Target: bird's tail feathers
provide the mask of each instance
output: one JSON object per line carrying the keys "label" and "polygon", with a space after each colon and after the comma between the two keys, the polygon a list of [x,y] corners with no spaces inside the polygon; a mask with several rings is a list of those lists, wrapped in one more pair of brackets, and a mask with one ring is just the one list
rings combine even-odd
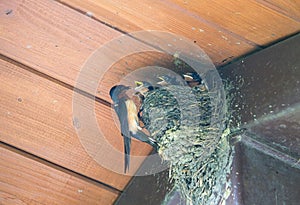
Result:
{"label": "bird's tail feathers", "polygon": [[124,172],[125,174],[128,170],[129,172],[130,156],[130,152],[131,138],[127,137],[124,137],[124,152],[125,152],[124,157],[124,161],[125,165],[124,168]]}

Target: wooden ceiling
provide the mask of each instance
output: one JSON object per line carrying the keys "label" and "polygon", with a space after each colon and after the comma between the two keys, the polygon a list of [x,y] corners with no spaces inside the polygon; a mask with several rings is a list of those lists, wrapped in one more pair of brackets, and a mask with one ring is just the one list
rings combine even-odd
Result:
{"label": "wooden ceiling", "polygon": [[[83,65],[92,53],[106,43],[123,34],[144,30],[166,31],[187,37],[204,49],[216,66],[221,66],[239,57],[265,48],[300,31],[300,1],[294,0],[156,0],[109,1],[103,0],[59,0],[55,1],[23,0],[0,1],[0,67],[1,71],[0,102],[0,204],[112,204],[124,189],[132,177],[116,173],[99,165],[84,149],[76,133],[76,122],[72,112],[72,99],[75,87],[81,89],[75,92],[81,93],[86,102],[94,103],[93,94],[76,84],[77,78]],[[108,73],[107,81],[96,94],[95,110],[97,121],[105,127],[104,132],[106,139],[121,153],[123,148],[120,133],[115,124],[110,106],[106,102],[110,102],[107,91],[125,75],[135,69],[120,67],[121,71]],[[148,145],[134,141],[131,154],[145,156],[152,150]],[[135,172],[143,161],[142,158],[131,165],[131,173]],[[142,58],[132,64],[143,64]],[[99,149],[105,149],[100,142]],[[123,157],[116,164],[122,164]],[[111,160],[108,152],[107,161]]]}

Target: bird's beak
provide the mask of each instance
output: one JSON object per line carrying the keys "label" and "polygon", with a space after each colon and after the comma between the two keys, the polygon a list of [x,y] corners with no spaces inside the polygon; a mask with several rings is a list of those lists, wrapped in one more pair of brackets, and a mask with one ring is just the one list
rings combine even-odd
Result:
{"label": "bird's beak", "polygon": [[140,91],[141,87],[142,89],[144,85],[144,83],[140,81],[135,81],[135,86],[136,84],[135,91]]}
{"label": "bird's beak", "polygon": [[143,86],[143,82],[139,81],[135,81],[135,85],[138,86],[136,87]]}
{"label": "bird's beak", "polygon": [[162,81],[164,81],[164,78],[160,76],[160,77],[157,78],[160,79]]}
{"label": "bird's beak", "polygon": [[158,77],[158,79],[162,80],[158,82],[156,83],[160,85],[165,85],[166,83],[165,79],[162,77]]}
{"label": "bird's beak", "polygon": [[192,81],[195,79],[193,77],[187,74],[183,74],[184,80],[188,82]]}

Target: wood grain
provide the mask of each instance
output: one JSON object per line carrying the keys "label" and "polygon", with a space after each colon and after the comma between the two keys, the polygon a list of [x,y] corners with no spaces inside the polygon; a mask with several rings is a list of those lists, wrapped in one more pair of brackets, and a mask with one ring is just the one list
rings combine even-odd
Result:
{"label": "wood grain", "polygon": [[[93,20],[92,19],[54,1],[31,0],[25,1],[11,0],[13,1],[0,1],[0,8],[1,13],[0,18],[0,53],[48,75],[66,83],[71,85],[75,85],[76,80],[81,68],[92,53],[103,44],[120,35],[120,33],[104,25]],[[4,11],[10,11],[7,15]],[[88,77],[86,80],[89,81]]]}
{"label": "wood grain", "polygon": [[11,204],[23,205],[28,204],[108,204],[112,204],[119,194],[112,192],[88,182],[52,168],[36,161],[21,155],[0,145],[0,204],[6,205]]}
{"label": "wood grain", "polygon": [[259,45],[263,46],[283,37],[300,31],[300,23],[269,8],[253,0],[246,1],[242,0],[203,0],[199,1],[195,0],[171,0],[184,8],[189,12],[193,12],[205,19],[245,38]]}
{"label": "wood grain", "polygon": [[[76,84],[78,76],[81,70],[89,56],[100,47],[112,39],[121,35],[121,33],[104,25],[57,2],[53,1],[14,1],[5,1],[0,3],[1,11],[11,11],[0,16],[0,23],[3,27],[0,31],[0,53],[37,70],[45,74],[71,85],[89,92],[90,90],[86,82],[92,82],[91,76],[99,75],[97,70],[91,75],[86,75],[83,82]],[[115,19],[120,25],[124,25],[124,19],[128,18],[140,29],[154,29],[168,31],[187,36],[200,45],[204,44],[208,52],[217,65],[226,59],[231,59],[254,49],[255,46],[250,45],[231,36],[226,40],[222,38],[222,32],[218,32],[214,29],[195,18],[189,16],[174,8],[169,11],[162,2],[158,2],[151,8],[147,5],[143,5],[147,12],[135,16],[136,12],[142,5],[147,3],[147,1],[142,1],[138,4],[134,4],[130,3],[123,5],[125,10],[132,6],[132,13]],[[98,2],[95,8],[103,8],[100,6],[106,6],[110,13],[114,10],[108,1],[104,3]],[[107,91],[111,87],[104,87],[104,91],[100,90],[94,94],[100,97],[107,96]],[[94,15],[105,16],[101,9],[96,11]],[[107,59],[114,55],[115,50],[111,50],[107,55]],[[121,68],[121,73],[127,73],[131,71],[126,68]],[[114,77],[119,80],[124,75],[119,75]],[[119,7],[118,3],[111,1],[115,6]],[[154,15],[160,10],[161,15]],[[86,5],[86,1],[80,1],[82,4]],[[199,32],[200,28],[207,32]],[[106,68],[99,67],[99,71]],[[119,81],[111,83],[112,85]],[[100,95],[105,91],[104,95]],[[148,21],[152,19],[150,23]]]}
{"label": "wood grain", "polygon": [[[66,87],[59,83],[48,80],[28,70],[30,68],[16,66],[4,60],[0,60],[0,75],[1,79],[0,88],[0,139],[5,142],[59,165],[97,180],[121,190],[123,189],[131,177],[123,175],[123,144],[117,124],[113,120],[112,110],[108,107],[100,103],[95,103],[95,113],[89,105],[94,105],[94,99],[82,95],[77,101],[81,106],[81,110],[75,112],[72,104],[73,90]],[[133,140],[132,145],[132,155],[142,157],[131,161],[130,169],[132,175],[152,149],[146,144]],[[103,133],[101,138],[98,129],[94,127],[90,128],[88,122],[94,123],[93,118],[85,115],[90,112],[96,117],[96,125],[99,126]],[[101,166],[108,163],[112,169],[118,170],[121,175],[114,172]],[[73,116],[75,113],[80,113],[76,116]]]}
{"label": "wood grain", "polygon": [[296,0],[256,0],[259,2],[273,9],[283,13],[283,14],[300,22],[300,1]]}
{"label": "wood grain", "polygon": [[[208,54],[215,64],[219,65],[224,63],[223,60],[229,58],[233,58],[244,54],[257,48],[256,45],[243,39],[229,33],[224,33],[221,27],[215,27],[207,23],[202,19],[192,15],[174,4],[167,1],[154,0],[126,1],[108,1],[102,0],[96,1],[90,0],[86,1],[74,0],[59,0],[62,2],[85,13],[89,12],[93,14],[93,17],[114,27],[125,32],[132,32],[144,30],[156,30],[169,32],[189,38],[196,43]],[[226,39],[222,37],[226,35]]]}

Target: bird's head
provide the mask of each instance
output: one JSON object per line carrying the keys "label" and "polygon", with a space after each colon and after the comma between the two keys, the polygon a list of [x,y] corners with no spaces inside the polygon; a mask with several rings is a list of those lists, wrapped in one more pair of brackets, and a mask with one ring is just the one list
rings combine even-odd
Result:
{"label": "bird's head", "polygon": [[125,92],[131,88],[129,86],[121,85],[116,85],[111,88],[109,93],[111,98],[114,102],[118,100],[124,93],[125,96]]}
{"label": "bird's head", "polygon": [[170,80],[168,76],[162,75],[164,76],[159,76],[158,78],[160,81],[156,83],[162,86],[170,85],[169,84],[169,80]]}
{"label": "bird's head", "polygon": [[202,80],[198,73],[194,72],[189,72],[181,75],[183,76],[183,77],[186,82],[196,82],[196,81],[200,83]]}
{"label": "bird's head", "polygon": [[137,92],[142,94],[142,95],[149,91],[154,89],[153,85],[150,83],[146,81],[135,81],[135,86],[136,84],[135,91]]}
{"label": "bird's head", "polygon": [[158,78],[160,81],[156,83],[161,86],[176,85],[180,85],[183,83],[179,81],[181,80],[178,80],[176,76],[168,75],[161,75],[163,76],[159,76]]}

